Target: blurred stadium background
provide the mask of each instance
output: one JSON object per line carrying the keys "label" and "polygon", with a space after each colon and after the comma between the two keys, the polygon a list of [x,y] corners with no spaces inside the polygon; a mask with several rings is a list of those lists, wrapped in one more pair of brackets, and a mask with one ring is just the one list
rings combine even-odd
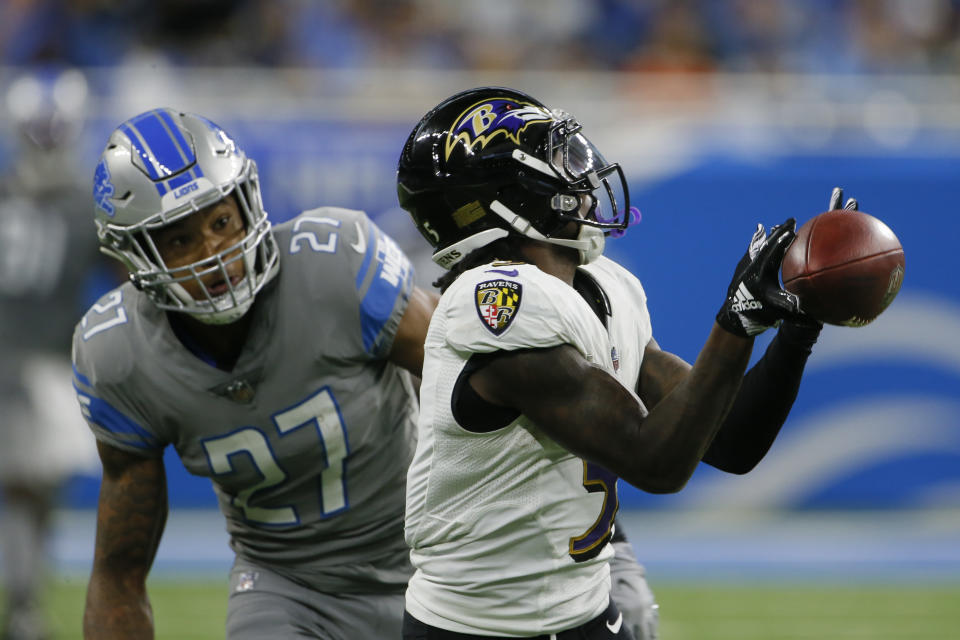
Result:
{"label": "blurred stadium background", "polygon": [[[394,174],[399,149],[416,120],[439,100],[460,89],[487,83],[515,87],[576,114],[607,157],[624,165],[642,222],[607,250],[639,275],[647,289],[656,337],[662,346],[692,361],[705,338],[729,276],[755,223],[775,224],[792,215],[801,223],[824,209],[832,186],[841,185],[896,232],[906,249],[903,291],[888,311],[867,328],[826,328],[815,350],[795,408],[772,452],[751,475],[736,478],[703,467],[680,495],[652,496],[622,486],[624,524],[665,605],[663,637],[850,638],[960,638],[960,416],[960,280],[953,275],[960,238],[960,5],[956,0],[266,0],[3,0],[0,4],[0,89],[7,90],[21,74],[74,66],[87,78],[82,133],[71,152],[85,180],[111,128],[134,113],[160,105],[202,113],[227,128],[259,163],[265,202],[275,222],[319,204],[364,208],[412,254],[424,286],[437,274],[395,197]],[[213,583],[213,607],[221,607],[230,551],[208,482],[187,476],[172,450],[168,454],[171,515],[153,574],[171,593],[189,593],[190,583]],[[62,637],[77,637],[84,581],[90,566],[98,477],[76,476],[63,495],[52,550]],[[19,160],[9,110],[24,107],[7,98],[0,109],[0,173],[13,171]],[[857,585],[850,611],[832,611],[836,586]],[[211,636],[172,632],[168,637],[216,637],[223,625],[215,618]],[[158,617],[190,605],[158,605]],[[783,594],[779,605],[763,606],[771,593]],[[65,300],[63,312],[80,316],[81,309]]]}

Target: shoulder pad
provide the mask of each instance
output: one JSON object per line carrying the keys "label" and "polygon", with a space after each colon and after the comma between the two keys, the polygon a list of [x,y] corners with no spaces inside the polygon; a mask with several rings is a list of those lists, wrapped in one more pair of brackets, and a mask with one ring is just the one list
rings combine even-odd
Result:
{"label": "shoulder pad", "polygon": [[477,352],[549,347],[567,343],[585,351],[585,332],[600,327],[588,306],[574,289],[533,265],[503,265],[492,264],[465,271],[442,297],[441,305],[448,318],[446,341],[456,349]]}
{"label": "shoulder pad", "polygon": [[134,367],[136,335],[140,329],[140,319],[137,315],[144,296],[131,284],[127,283],[103,295],[83,316],[74,331],[72,354],[75,368],[89,378],[107,381],[123,380]]}

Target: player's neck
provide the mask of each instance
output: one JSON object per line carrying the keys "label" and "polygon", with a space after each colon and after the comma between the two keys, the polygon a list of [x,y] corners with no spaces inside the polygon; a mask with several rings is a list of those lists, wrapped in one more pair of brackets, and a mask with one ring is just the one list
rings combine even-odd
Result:
{"label": "player's neck", "polygon": [[199,358],[221,370],[231,371],[239,358],[247,339],[253,315],[253,308],[235,322],[223,325],[207,324],[185,314],[169,312],[168,317],[174,332],[187,349]]}
{"label": "player's neck", "polygon": [[572,287],[579,262],[577,251],[542,242],[534,242],[524,245],[521,251],[527,260],[535,265],[541,270],[562,280]]}

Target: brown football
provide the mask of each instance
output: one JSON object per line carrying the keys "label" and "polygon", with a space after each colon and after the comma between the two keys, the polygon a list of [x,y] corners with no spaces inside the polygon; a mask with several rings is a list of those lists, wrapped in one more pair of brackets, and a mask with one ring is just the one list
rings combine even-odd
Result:
{"label": "brown football", "polygon": [[801,309],[822,322],[835,325],[862,326],[872,321],[890,304],[901,288],[905,264],[903,247],[891,229],[879,219],[859,211],[832,210],[819,214],[802,225],[784,257],[781,272],[784,288],[799,297]]}

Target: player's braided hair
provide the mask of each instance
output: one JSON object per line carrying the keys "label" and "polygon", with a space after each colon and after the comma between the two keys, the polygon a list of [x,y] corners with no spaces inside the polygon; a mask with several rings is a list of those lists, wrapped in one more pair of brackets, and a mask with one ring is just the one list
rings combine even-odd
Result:
{"label": "player's braided hair", "polygon": [[464,272],[472,268],[498,260],[524,262],[528,260],[522,255],[521,247],[530,241],[522,236],[512,234],[472,251],[449,270],[433,282],[433,286],[438,287],[442,293]]}

